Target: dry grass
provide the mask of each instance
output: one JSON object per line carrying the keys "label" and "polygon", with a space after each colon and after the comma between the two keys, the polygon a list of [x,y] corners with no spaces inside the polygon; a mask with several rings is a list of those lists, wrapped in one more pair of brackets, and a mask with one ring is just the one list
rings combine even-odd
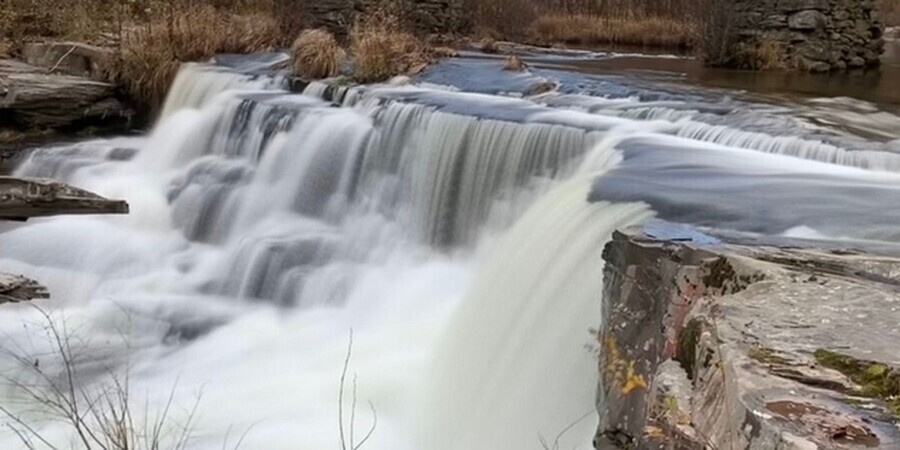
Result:
{"label": "dry grass", "polygon": [[272,13],[272,0],[257,2],[243,0],[0,0],[0,32],[8,50],[13,52],[24,40],[67,39],[115,47],[118,55],[101,71],[105,79],[118,84],[145,109],[151,111],[160,106],[181,62],[207,59],[218,53],[242,53],[273,50],[284,43],[280,20]]}
{"label": "dry grass", "polygon": [[526,63],[517,55],[510,55],[506,60],[502,70],[511,71],[524,71],[527,67]]}
{"label": "dry grass", "polygon": [[145,23],[131,26],[122,31],[119,41],[119,55],[105,70],[105,78],[124,87],[131,97],[151,109],[159,108],[182,62],[207,59],[218,53],[242,53],[274,50],[281,39],[279,24],[272,16],[257,12],[235,14],[224,12],[210,5],[186,3],[163,15],[151,19]]}
{"label": "dry grass", "polygon": [[292,46],[292,62],[294,74],[306,79],[319,79],[337,76],[340,72],[346,54],[338,43],[333,34],[325,30],[305,30],[295,41]]}
{"label": "dry grass", "polygon": [[537,44],[548,45],[560,43],[580,45],[593,45],[604,44],[651,47],[686,48],[692,47],[696,40],[696,28],[693,23],[675,18],[655,17],[607,18],[596,16],[577,14],[575,15],[546,15],[535,20],[531,27],[531,39]]}
{"label": "dry grass", "polygon": [[778,70],[786,68],[785,59],[785,51],[783,43],[775,38],[767,37],[760,40],[755,46],[745,50],[739,57],[743,68],[754,70]]}
{"label": "dry grass", "polygon": [[355,58],[354,77],[358,82],[377,82],[386,80],[394,76],[418,72],[425,68],[431,59],[429,53],[420,39],[403,30],[398,20],[393,16],[375,13],[359,21],[352,29],[350,35],[351,50]]}
{"label": "dry grass", "polygon": [[900,27],[900,0],[881,0],[879,7],[879,11],[883,21],[888,27]]}

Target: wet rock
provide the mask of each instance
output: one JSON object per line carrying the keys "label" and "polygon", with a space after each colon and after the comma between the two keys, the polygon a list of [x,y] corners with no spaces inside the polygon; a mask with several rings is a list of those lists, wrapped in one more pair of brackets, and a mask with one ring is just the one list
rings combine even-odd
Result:
{"label": "wet rock", "polygon": [[26,220],[30,218],[66,214],[127,214],[129,210],[128,205],[125,201],[107,199],[93,193],[58,182],[52,180],[5,177],[0,177],[0,220]]}
{"label": "wet rock", "polygon": [[[599,449],[635,448],[900,448],[900,431],[894,424],[900,421],[900,360],[895,350],[900,343],[900,257],[871,250],[835,248],[805,248],[799,241],[768,243],[738,235],[719,237],[678,225],[656,221],[617,233],[605,249],[603,329],[599,333],[601,348],[599,409],[601,420],[595,440]],[[611,435],[632,437],[628,447],[618,447],[607,438]]]}
{"label": "wet rock", "polygon": [[0,273],[0,304],[9,303],[16,303],[41,298],[49,298],[49,294],[45,288],[35,281],[22,276],[3,273]]}
{"label": "wet rock", "polygon": [[115,86],[86,78],[66,75],[49,74],[44,70],[32,65],[12,60],[0,60],[0,126],[20,129],[69,128],[80,128],[86,126],[120,126],[127,123],[132,114],[131,110],[117,98]]}

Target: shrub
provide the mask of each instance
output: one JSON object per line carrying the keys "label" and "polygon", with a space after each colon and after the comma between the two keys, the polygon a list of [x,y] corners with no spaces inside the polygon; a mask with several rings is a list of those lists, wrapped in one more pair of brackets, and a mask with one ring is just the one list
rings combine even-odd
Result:
{"label": "shrub", "polygon": [[305,79],[317,79],[337,76],[340,72],[342,63],[346,56],[344,51],[331,33],[322,29],[303,31],[299,37],[295,40],[292,46],[293,73]]}
{"label": "shrub", "polygon": [[261,12],[235,13],[224,12],[208,4],[189,3],[169,3],[170,7],[161,13],[147,18],[145,22],[132,25],[122,30],[118,40],[119,54],[104,70],[104,78],[123,87],[129,95],[146,109],[153,110],[160,106],[182,62],[208,59],[218,53],[240,53],[274,50],[279,43],[281,37],[278,21],[269,15]]}
{"label": "shrub", "polygon": [[738,67],[754,70],[776,70],[785,68],[785,52],[784,45],[779,40],[769,37],[764,37],[757,42],[752,46],[746,48],[738,54],[739,62]]}
{"label": "shrub", "polygon": [[218,51],[229,53],[245,53],[275,50],[283,40],[279,20],[267,13],[259,12],[251,12],[244,14],[234,14],[229,17],[228,24],[228,33],[222,33],[224,40]]}
{"label": "shrub", "polygon": [[411,34],[402,30],[397,19],[391,16],[376,13],[358,22],[351,31],[350,35],[351,49],[355,58],[354,77],[360,82],[374,82],[383,81],[393,76],[415,72],[424,68],[430,60],[425,47],[420,40]]}

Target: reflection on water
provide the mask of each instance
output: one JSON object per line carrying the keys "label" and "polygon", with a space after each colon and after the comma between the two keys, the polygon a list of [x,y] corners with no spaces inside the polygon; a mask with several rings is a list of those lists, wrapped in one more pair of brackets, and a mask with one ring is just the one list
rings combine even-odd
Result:
{"label": "reflection on water", "polygon": [[711,87],[742,90],[765,96],[851,97],[879,104],[886,109],[897,110],[900,105],[900,92],[897,88],[897,81],[900,77],[900,40],[887,42],[881,71],[854,71],[845,73],[815,74],[800,72],[768,72],[740,71],[705,67],[699,59],[624,57],[605,59],[583,59],[566,61],[566,66],[585,73],[596,74],[632,74],[656,78],[662,81],[680,82]]}

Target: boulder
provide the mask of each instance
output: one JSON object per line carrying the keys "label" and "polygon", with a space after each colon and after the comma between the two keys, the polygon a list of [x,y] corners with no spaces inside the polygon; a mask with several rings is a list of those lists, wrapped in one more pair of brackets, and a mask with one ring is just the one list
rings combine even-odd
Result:
{"label": "boulder", "polygon": [[128,204],[121,200],[110,200],[90,192],[51,180],[19,178],[0,176],[0,220],[27,220],[28,218],[67,214],[127,214],[129,210]]}
{"label": "boulder", "polygon": [[819,29],[823,27],[825,23],[825,18],[824,14],[816,10],[805,10],[793,14],[788,17],[788,25],[790,29],[797,30],[811,31]]}
{"label": "boulder", "polygon": [[684,226],[653,220],[646,225],[618,232],[604,250],[604,303],[599,342],[601,348],[598,405],[601,420],[594,443],[598,450],[678,448],[688,449],[897,448],[900,431],[894,424],[900,419],[900,331],[900,256],[900,247],[847,248],[836,244],[732,234],[712,234]]}
{"label": "boulder", "polygon": [[99,47],[77,42],[31,42],[23,45],[21,52],[23,58],[28,64],[45,69],[50,73],[57,73],[77,76],[97,78],[104,65],[114,56],[112,49]]}
{"label": "boulder", "polygon": [[106,126],[126,123],[134,113],[117,98],[115,85],[81,77],[65,75],[51,74],[33,65],[11,60],[0,60],[0,126],[29,129],[78,127],[88,125]]}

